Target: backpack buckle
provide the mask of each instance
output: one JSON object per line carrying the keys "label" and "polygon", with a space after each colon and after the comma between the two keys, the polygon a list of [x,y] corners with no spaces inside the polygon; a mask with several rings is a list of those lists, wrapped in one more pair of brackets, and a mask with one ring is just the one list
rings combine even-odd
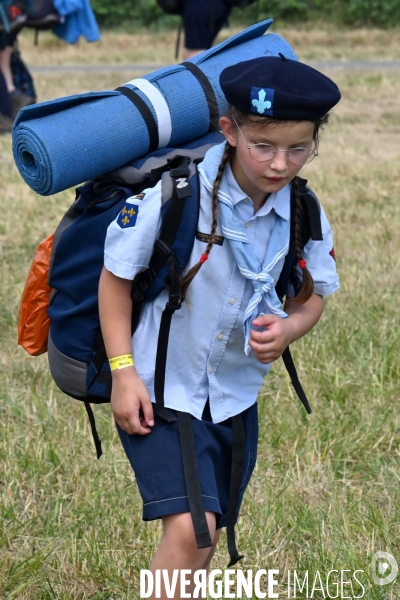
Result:
{"label": "backpack buckle", "polygon": [[170,174],[172,178],[188,178],[190,174],[189,164],[191,159],[187,156],[178,156],[174,159],[176,165],[170,169]]}
{"label": "backpack buckle", "polygon": [[175,293],[177,294],[170,294],[169,297],[168,301],[166,305],[166,309],[172,310],[173,312],[180,309],[182,305],[184,300],[184,296],[179,293]]}
{"label": "backpack buckle", "polygon": [[181,166],[179,167],[173,168],[170,170],[170,174],[172,178],[176,178],[180,179],[181,178],[185,178],[189,177],[190,173],[189,167],[185,166]]}

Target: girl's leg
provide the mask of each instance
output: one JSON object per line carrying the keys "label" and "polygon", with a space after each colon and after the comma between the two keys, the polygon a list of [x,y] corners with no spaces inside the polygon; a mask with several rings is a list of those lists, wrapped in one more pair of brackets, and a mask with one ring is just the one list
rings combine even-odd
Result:
{"label": "girl's leg", "polygon": [[[181,513],[173,515],[169,515],[163,518],[164,530],[162,540],[150,565],[150,569],[154,575],[156,570],[167,570],[171,582],[174,569],[190,569],[192,573],[197,570],[204,569],[208,569],[212,557],[219,537],[220,530],[216,531],[216,519],[214,513],[206,512],[207,520],[213,545],[212,548],[198,549],[193,529],[193,525],[190,513]],[[174,598],[180,598],[179,577],[178,582]],[[161,595],[161,599],[167,599],[164,588],[162,585]],[[189,594],[194,586],[187,586],[186,590]],[[150,598],[155,598],[154,593]]]}
{"label": "girl's leg", "polygon": [[207,576],[209,574],[210,566],[213,557],[217,546],[221,531],[221,529],[218,529],[215,533],[212,546],[209,550],[209,552],[204,568],[207,572]]}

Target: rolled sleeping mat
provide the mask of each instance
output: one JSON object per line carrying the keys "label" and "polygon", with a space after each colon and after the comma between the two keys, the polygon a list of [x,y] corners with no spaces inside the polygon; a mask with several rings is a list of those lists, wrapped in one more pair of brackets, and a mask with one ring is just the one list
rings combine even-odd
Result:
{"label": "rolled sleeping mat", "polygon": [[226,101],[219,85],[219,77],[222,70],[232,64],[264,55],[276,56],[281,52],[286,58],[298,59],[287,42],[277,34],[264,34],[273,21],[269,19],[251,27],[184,63],[166,67],[127,83],[113,91],[93,92],[66,97],[26,107],[18,114],[13,131],[13,150],[15,162],[25,182],[37,193],[46,196],[54,194],[124,165],[157,148],[178,145],[202,136],[217,127],[218,119],[225,111]]}

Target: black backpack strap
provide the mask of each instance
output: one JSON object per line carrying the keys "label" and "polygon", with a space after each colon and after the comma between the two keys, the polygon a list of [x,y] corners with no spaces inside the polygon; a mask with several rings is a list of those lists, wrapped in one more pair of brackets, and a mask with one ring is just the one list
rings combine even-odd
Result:
{"label": "black backpack strap", "polygon": [[204,505],[201,490],[200,483],[192,424],[192,416],[188,413],[177,411],[179,432],[185,481],[190,511],[198,549],[212,547],[212,542],[205,513]]}
{"label": "black backpack strap", "polygon": [[307,185],[307,180],[298,177],[299,185],[300,197],[302,204],[302,214],[301,235],[301,244],[303,248],[309,240],[321,241],[323,240],[321,224],[321,211],[320,204],[317,197],[311,189]]}
{"label": "black backpack strap", "polygon": [[[164,394],[166,363],[170,328],[173,314],[182,307],[183,298],[180,292],[180,277],[176,265],[175,257],[171,251],[167,261],[169,268],[168,282],[169,286],[169,296],[168,301],[162,314],[158,339],[155,370],[155,382],[154,387],[156,402],[156,409],[159,416],[168,421],[175,420],[175,417],[171,418],[171,414],[164,406]],[[173,193],[171,205],[165,220],[159,242],[163,244],[165,248],[169,248],[174,240],[182,217],[185,200],[193,194],[187,180],[186,185],[182,185],[182,180],[185,176],[188,177],[189,173],[187,166],[185,171],[181,168],[171,170],[171,176],[173,179]]]}
{"label": "black backpack strap", "polygon": [[157,347],[154,382],[154,390],[156,401],[156,411],[159,416],[168,422],[176,421],[171,412],[164,407],[164,395],[166,366],[170,328],[172,317],[176,310],[178,310],[182,307],[183,298],[180,293],[180,286],[179,279],[175,271],[174,264],[174,259],[172,258],[171,272],[172,280],[169,289],[169,298],[162,314],[161,319]]}
{"label": "black backpack strap", "polygon": [[[298,178],[302,208],[300,218],[300,225],[301,247],[303,248],[310,239],[317,240],[322,240],[321,217],[320,205],[317,198],[307,185],[307,180]],[[294,224],[292,219],[291,224],[289,248],[276,288],[277,295],[282,301],[290,281],[297,287],[299,282],[296,273],[296,265],[297,263],[293,232]],[[287,347],[282,355],[285,367],[290,377],[293,386],[298,396],[309,415],[312,411],[308,399],[300,382],[294,362],[289,347]],[[294,211],[294,197],[292,191],[291,196],[291,215]]]}
{"label": "black backpack strap", "polygon": [[87,412],[91,427],[92,434],[95,445],[97,457],[98,460],[100,458],[103,452],[102,451],[101,441],[98,435],[94,415],[90,403],[85,401],[84,403]]}
{"label": "black backpack strap", "polygon": [[[191,516],[198,548],[205,548],[213,546],[209,531],[202,498],[192,426],[192,416],[187,413],[176,411],[178,416],[178,423],[186,488]],[[180,278],[173,253],[171,251],[167,261],[169,268],[168,282],[169,286],[169,298],[161,317],[156,357],[154,391],[156,400],[156,411],[158,416],[169,422],[177,420],[174,414],[164,406],[164,397],[166,366],[170,328],[173,314],[181,308],[183,300],[180,290]],[[182,179],[189,175],[188,170],[182,171],[183,167],[171,170],[171,175],[173,179],[173,192],[172,203],[164,223],[159,242],[168,250],[175,238],[182,216],[185,199],[193,194],[189,185],[182,185]],[[196,192],[200,193],[199,185]]]}
{"label": "black backpack strap", "polygon": [[166,216],[160,238],[165,245],[171,246],[176,236],[182,216],[186,198],[193,196],[188,182],[181,181],[178,186],[178,180],[189,178],[189,168],[190,158],[186,156],[182,156],[179,165],[170,169],[170,175],[173,181],[173,193],[171,206]]}
{"label": "black backpack strap", "polygon": [[238,554],[235,538],[235,525],[237,510],[239,502],[241,484],[243,480],[245,464],[245,431],[242,417],[240,414],[232,417],[232,456],[229,501],[227,516],[227,537],[228,549],[230,556],[229,569],[244,557]]}
{"label": "black backpack strap", "polygon": [[[138,275],[134,280],[131,294],[133,303],[132,320],[131,330],[133,334],[136,329],[140,316],[144,300],[147,292],[161,270],[165,263],[169,264],[170,270],[175,268],[175,262],[171,247],[174,241],[181,222],[183,212],[186,198],[191,197],[193,193],[187,179],[187,185],[178,187],[177,179],[189,178],[189,168],[190,158],[186,156],[176,156],[171,163],[161,168],[164,172],[169,169],[173,184],[171,204],[163,224],[160,236],[155,245],[148,269]],[[157,169],[156,177],[161,178],[160,169]],[[198,187],[195,192],[199,194]],[[151,176],[153,178],[153,170]]]}
{"label": "black backpack strap", "polygon": [[312,414],[312,410],[309,403],[306,395],[298,377],[297,371],[291,354],[289,346],[283,351],[282,357],[285,367],[290,377],[293,386],[299,399],[300,399],[308,414]]}

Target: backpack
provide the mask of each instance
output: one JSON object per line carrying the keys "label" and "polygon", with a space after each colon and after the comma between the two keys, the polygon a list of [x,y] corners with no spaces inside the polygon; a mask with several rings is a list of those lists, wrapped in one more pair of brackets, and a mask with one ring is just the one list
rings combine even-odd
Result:
{"label": "backpack", "polygon": [[[35,29],[36,34],[39,30],[46,30],[51,29],[60,23],[61,17],[54,7],[53,0],[0,0],[0,15],[2,22],[0,25],[0,31],[12,32],[16,33],[23,27],[27,27]],[[37,37],[34,42],[37,43]]]}
{"label": "backpack", "polygon": [[[162,225],[160,238],[155,245],[149,268],[136,276],[132,286],[133,311],[132,318],[132,334],[135,330],[143,303],[153,300],[165,287],[169,287],[168,309],[164,312],[161,322],[159,339],[163,339],[164,346],[158,348],[155,391],[157,412],[167,415],[168,411],[163,407],[164,379],[169,327],[173,313],[180,308],[182,301],[179,291],[179,278],[189,259],[197,229],[200,195],[197,173],[197,165],[211,146],[222,141],[221,133],[211,133],[179,149],[163,148],[77,188],[75,200],[62,219],[54,234],[48,271],[48,284],[51,289],[47,313],[50,321],[47,348],[50,371],[56,384],[67,395],[84,402],[90,421],[98,458],[102,452],[90,404],[106,403],[110,401],[111,389],[111,374],[101,334],[98,310],[98,281],[103,267],[104,243],[108,226],[118,215],[123,208],[127,199],[162,181]],[[301,225],[302,247],[311,238],[322,239],[319,202],[303,180],[300,189],[303,207]],[[296,257],[292,232],[289,249],[276,290],[281,300],[290,280],[296,288],[300,284],[295,274]],[[282,357],[297,393],[309,414],[311,410],[300,383],[288,348]],[[41,352],[47,350],[40,344]]]}
{"label": "backpack", "polygon": [[61,19],[60,15],[54,7],[53,0],[25,0],[27,12],[27,19],[24,26],[32,28],[36,30],[46,30],[54,28],[59,23]]}

